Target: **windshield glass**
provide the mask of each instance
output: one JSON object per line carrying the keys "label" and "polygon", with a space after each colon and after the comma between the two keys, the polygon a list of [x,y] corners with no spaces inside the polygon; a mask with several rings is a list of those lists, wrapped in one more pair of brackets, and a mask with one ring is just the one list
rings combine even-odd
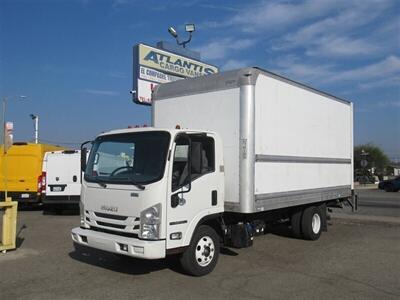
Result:
{"label": "windshield glass", "polygon": [[157,181],[162,178],[169,146],[170,136],[168,132],[158,131],[149,131],[147,132],[139,132],[101,136],[96,139],[92,147],[84,177],[86,181],[97,182],[125,184],[139,183],[144,184]]}

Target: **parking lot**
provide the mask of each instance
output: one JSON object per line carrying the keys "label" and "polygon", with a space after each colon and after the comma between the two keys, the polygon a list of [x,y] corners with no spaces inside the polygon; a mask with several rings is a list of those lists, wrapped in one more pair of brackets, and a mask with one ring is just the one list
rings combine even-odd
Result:
{"label": "parking lot", "polygon": [[[96,299],[100,298],[127,299],[189,299],[226,299],[305,298],[318,299],[322,298],[361,299],[400,299],[400,222],[395,222],[399,212],[400,193],[390,194],[374,190],[362,190],[360,194],[360,214],[367,218],[356,219],[351,216],[332,219],[327,233],[323,233],[320,239],[314,242],[299,240],[290,237],[287,228],[283,226],[263,236],[256,238],[253,247],[245,249],[225,249],[214,272],[205,277],[195,278],[183,274],[175,259],[148,261],[132,259],[122,259],[111,254],[91,250],[75,252],[69,234],[71,228],[79,225],[79,215],[43,215],[41,210],[19,212],[17,250],[0,255],[0,299],[28,298],[33,299]],[[378,203],[382,200],[383,208],[378,206],[376,215],[382,218],[372,222],[367,219],[374,212],[370,203]]]}

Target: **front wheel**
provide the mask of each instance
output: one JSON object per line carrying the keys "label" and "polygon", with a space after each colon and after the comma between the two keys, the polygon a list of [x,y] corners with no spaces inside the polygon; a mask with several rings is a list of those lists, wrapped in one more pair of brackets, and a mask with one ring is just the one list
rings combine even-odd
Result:
{"label": "front wheel", "polygon": [[180,259],[180,262],[184,270],[189,274],[195,276],[202,276],[212,272],[216,265],[219,257],[219,253],[220,247],[219,238],[217,234],[214,229],[210,227],[205,225],[201,225],[194,234],[190,245],[182,255]]}

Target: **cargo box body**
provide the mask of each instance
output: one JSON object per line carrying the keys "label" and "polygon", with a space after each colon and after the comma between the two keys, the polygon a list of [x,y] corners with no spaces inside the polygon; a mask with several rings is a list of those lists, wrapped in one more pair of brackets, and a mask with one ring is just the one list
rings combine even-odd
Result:
{"label": "cargo box body", "polygon": [[171,83],[159,86],[153,94],[153,126],[170,128],[178,125],[182,128],[213,131],[218,133],[222,139],[224,147],[224,165],[217,168],[225,173],[225,211],[251,213],[349,197],[353,188],[353,108],[351,103],[266,71],[254,68],[245,69]]}

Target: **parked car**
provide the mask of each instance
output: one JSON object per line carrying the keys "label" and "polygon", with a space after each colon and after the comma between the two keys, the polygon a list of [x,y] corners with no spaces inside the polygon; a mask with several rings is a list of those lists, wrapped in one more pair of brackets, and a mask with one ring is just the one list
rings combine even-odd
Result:
{"label": "parked car", "polygon": [[43,182],[42,201],[44,205],[44,210],[52,210],[61,211],[66,207],[76,207],[77,209],[80,200],[81,182],[81,157],[80,150],[66,150],[62,151],[57,151],[47,152],[44,157],[42,170]]}
{"label": "parked car", "polygon": [[382,181],[378,184],[378,188],[381,189],[385,190],[387,192],[398,192],[400,189],[400,176],[399,176],[389,180],[384,180]]}

